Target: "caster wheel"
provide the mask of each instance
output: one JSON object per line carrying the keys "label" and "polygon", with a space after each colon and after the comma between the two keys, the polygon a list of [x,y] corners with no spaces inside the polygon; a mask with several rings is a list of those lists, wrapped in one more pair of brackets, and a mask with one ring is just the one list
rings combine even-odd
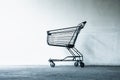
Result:
{"label": "caster wheel", "polygon": [[54,62],[50,62],[50,66],[53,67],[55,67],[55,63]]}
{"label": "caster wheel", "polygon": [[78,61],[77,60],[74,64],[75,67],[78,67],[79,63],[78,65]]}
{"label": "caster wheel", "polygon": [[82,69],[85,65],[83,62],[80,62],[80,66]]}

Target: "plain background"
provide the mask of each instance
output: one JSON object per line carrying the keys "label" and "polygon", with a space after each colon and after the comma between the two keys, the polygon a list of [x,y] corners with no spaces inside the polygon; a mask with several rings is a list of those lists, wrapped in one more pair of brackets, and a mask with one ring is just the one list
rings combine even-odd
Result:
{"label": "plain background", "polygon": [[81,22],[83,21],[87,21],[87,23],[85,27],[81,32],[78,37],[76,44],[76,48],[83,53],[84,57],[84,60],[85,64],[90,65],[120,65],[120,33],[120,1],[118,0],[0,0],[0,65],[44,65],[49,64],[48,61],[49,58],[62,58],[70,54],[68,52],[65,48],[63,48],[48,46],[46,40],[47,36],[46,31],[48,30],[66,27],[75,26]]}

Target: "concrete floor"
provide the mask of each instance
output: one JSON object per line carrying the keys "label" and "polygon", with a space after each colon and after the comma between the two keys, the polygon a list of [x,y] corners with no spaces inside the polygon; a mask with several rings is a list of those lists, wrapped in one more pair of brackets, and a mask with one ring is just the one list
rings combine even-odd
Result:
{"label": "concrete floor", "polygon": [[57,66],[54,68],[52,68],[48,66],[21,66],[19,67],[4,68],[0,68],[0,80],[120,80],[120,67],[114,67],[116,66],[109,67],[111,66],[107,67],[105,66],[103,67],[96,67],[91,66],[83,68],[71,66]]}

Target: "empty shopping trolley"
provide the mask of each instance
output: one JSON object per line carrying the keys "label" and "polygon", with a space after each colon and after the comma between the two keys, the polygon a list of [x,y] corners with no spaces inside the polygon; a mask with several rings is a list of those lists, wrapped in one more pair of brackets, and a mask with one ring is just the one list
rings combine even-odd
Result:
{"label": "empty shopping trolley", "polygon": [[61,59],[49,59],[50,65],[51,67],[55,67],[55,61],[74,61],[74,66],[76,67],[80,65],[81,68],[82,66],[82,69],[85,65],[83,62],[83,57],[82,53],[79,52],[74,46],[78,35],[81,29],[83,29],[86,23],[86,21],[85,21],[83,22],[82,22],[76,26],[72,27],[59,29],[51,30],[47,31],[47,41],[48,45],[55,46],[63,47],[68,48],[66,49],[70,52],[71,56],[66,56],[65,58]]}

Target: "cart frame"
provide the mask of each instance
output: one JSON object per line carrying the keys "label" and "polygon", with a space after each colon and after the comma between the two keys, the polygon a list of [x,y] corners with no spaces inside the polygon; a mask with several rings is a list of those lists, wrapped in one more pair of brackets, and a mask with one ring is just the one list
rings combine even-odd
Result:
{"label": "cart frame", "polygon": [[75,45],[75,43],[79,33],[80,33],[80,30],[83,29],[86,23],[86,21],[82,22],[76,26],[72,27],[59,29],[51,30],[47,31],[47,41],[48,45],[53,46],[66,47],[69,52],[71,55],[72,56],[66,56],[65,58],[61,59],[49,59],[48,61],[50,62],[50,66],[53,67],[55,67],[55,63],[53,62],[62,61],[72,61],[76,62],[74,64],[75,67],[78,67],[79,66],[79,64],[82,69],[85,65],[83,62],[83,57],[82,53],[77,50],[74,45]]}

